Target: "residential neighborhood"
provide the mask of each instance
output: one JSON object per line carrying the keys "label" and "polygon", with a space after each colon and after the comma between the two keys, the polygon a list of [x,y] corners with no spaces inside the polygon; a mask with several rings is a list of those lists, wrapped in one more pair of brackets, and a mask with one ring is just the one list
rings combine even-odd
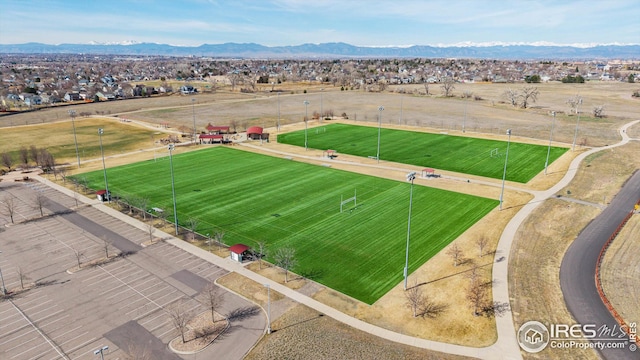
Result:
{"label": "residential neighborhood", "polygon": [[165,94],[189,95],[199,92],[211,92],[223,86],[246,93],[275,91],[277,85],[287,82],[307,82],[311,84],[324,84],[342,89],[373,92],[388,91],[389,85],[424,84],[423,94],[430,94],[429,85],[443,81],[499,83],[610,81],[616,82],[640,82],[640,60],[581,61],[539,61],[460,59],[317,59],[264,60],[256,59],[220,59],[208,57],[126,56],[117,55],[48,54],[44,55],[2,54],[0,58],[0,104],[3,111],[21,111],[63,103],[108,101]]}

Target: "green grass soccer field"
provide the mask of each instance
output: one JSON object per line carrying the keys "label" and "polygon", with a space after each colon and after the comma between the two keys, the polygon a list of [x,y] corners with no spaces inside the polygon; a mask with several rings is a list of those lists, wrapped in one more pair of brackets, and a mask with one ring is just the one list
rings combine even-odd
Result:
{"label": "green grass soccer field", "polygon": [[[373,303],[403,279],[410,187],[408,182],[384,179],[222,147],[215,147],[173,156],[178,219],[183,226],[190,217],[198,220],[198,232],[202,234],[225,231],[224,242],[229,245],[241,243],[254,247],[258,241],[265,241],[270,255],[283,246],[296,249],[297,265],[293,271],[366,303]],[[410,274],[499,204],[499,201],[414,185],[409,268]],[[157,207],[172,212],[172,196],[169,157],[107,169],[110,191],[116,196],[133,195],[149,199],[148,208]],[[75,176],[87,180],[91,188],[98,189],[105,188],[101,170]],[[355,192],[358,203],[349,202],[340,213],[340,200],[353,197]]]}
{"label": "green grass soccer field", "polygon": [[[415,132],[382,128],[380,132],[380,159],[390,161],[493,178],[502,179],[507,145],[507,141],[500,141],[448,135]],[[321,150],[332,149],[340,153],[365,157],[376,156],[378,143],[378,128],[374,127],[339,124],[332,124],[306,130],[308,147]],[[548,150],[547,146],[518,143],[511,141],[509,149],[506,180],[525,183],[543,170]],[[278,142],[304,147],[305,130],[278,135]],[[566,152],[568,148],[551,147],[549,158],[549,165]]]}

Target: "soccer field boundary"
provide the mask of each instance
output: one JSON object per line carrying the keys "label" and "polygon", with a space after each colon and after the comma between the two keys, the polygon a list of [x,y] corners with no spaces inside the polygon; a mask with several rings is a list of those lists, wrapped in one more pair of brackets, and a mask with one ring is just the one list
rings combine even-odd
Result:
{"label": "soccer field boundary", "polygon": [[[190,217],[198,220],[197,232],[211,235],[216,231],[224,231],[224,244],[244,243],[252,248],[259,241],[265,241],[271,255],[284,246],[296,249],[298,264],[292,271],[319,274],[314,280],[328,287],[369,304],[373,303],[401,281],[398,271],[404,264],[404,255],[394,250],[405,246],[409,183],[301,162],[225,147],[216,147],[174,155],[176,198],[179,222],[184,225]],[[499,201],[425,186],[415,186],[414,193],[412,233],[422,241],[412,241],[412,252],[422,255],[411,258],[410,272],[414,271],[467,228],[497,206]],[[171,194],[168,166],[159,167],[152,160],[108,169],[110,190],[116,195],[126,192],[149,198],[149,207],[169,208]],[[337,207],[340,195],[353,196],[354,189],[357,195],[357,206],[340,214]],[[88,178],[90,188],[99,188],[103,181],[103,172],[99,170],[77,175]],[[201,166],[215,158],[215,166]],[[137,176],[130,177],[133,170]]]}

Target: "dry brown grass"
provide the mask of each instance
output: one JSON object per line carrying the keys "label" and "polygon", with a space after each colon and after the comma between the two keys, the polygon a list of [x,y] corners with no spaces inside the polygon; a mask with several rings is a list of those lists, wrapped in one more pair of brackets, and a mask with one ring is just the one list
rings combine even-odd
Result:
{"label": "dry brown grass", "polygon": [[[381,339],[338,322],[308,307],[294,303],[275,291],[271,291],[272,334],[264,336],[245,358],[250,359],[300,359],[307,358],[330,359],[464,359],[466,358],[427,350],[423,350]],[[224,286],[265,307],[267,300],[265,287],[235,273],[231,273],[219,279],[218,284]],[[272,268],[265,268],[263,274],[281,278],[283,276]],[[289,284],[297,282],[292,280]]]}
{"label": "dry brown grass", "polygon": [[[322,94],[324,110],[332,110],[336,116],[347,112],[349,122],[375,124],[379,105],[384,105],[383,122],[385,126],[462,135],[461,128],[465,120],[466,135],[503,139],[506,128],[514,129],[514,140],[544,144],[549,141],[550,111],[558,112],[553,140],[571,145],[577,117],[568,113],[567,99],[578,92],[584,99],[578,139],[587,138],[587,145],[605,145],[620,140],[615,130],[624,123],[640,117],[638,102],[629,96],[635,88],[632,84],[595,82],[586,84],[539,84],[540,94],[538,102],[530,110],[515,109],[501,103],[500,95],[508,87],[518,88],[524,85],[476,84],[457,84],[454,94],[471,91],[485,100],[466,102],[459,98],[444,99],[436,95],[401,95],[397,93],[367,93],[326,88]],[[463,276],[473,262],[483,266],[484,276],[489,280],[491,256],[478,257],[474,242],[479,233],[489,237],[488,251],[492,251],[507,221],[531,197],[527,194],[508,190],[505,194],[505,211],[494,211],[456,240],[470,261],[455,268],[444,251],[411,275],[438,304],[446,305],[445,311],[435,319],[413,318],[405,303],[401,284],[373,305],[368,306],[328,289],[311,292],[316,299],[371,323],[419,337],[476,346],[488,345],[495,341],[495,327],[493,318],[474,317],[464,296],[468,280]],[[599,209],[553,199],[542,204],[521,228],[514,242],[510,267],[510,287],[516,328],[525,321],[571,322],[571,317],[565,308],[558,282],[559,265],[565,250],[585,224],[598,213]],[[273,127],[277,120],[278,97],[272,93],[240,94],[220,91],[214,94],[203,94],[193,97],[198,101],[192,106],[191,97],[176,96],[86,105],[83,110],[125,114],[127,118],[144,120],[154,124],[168,122],[173,127],[192,124],[194,109],[199,128],[210,123],[225,125],[234,120],[239,123],[239,130],[251,125]],[[561,194],[596,203],[607,202],[617,191],[630,172],[639,166],[640,143],[634,143],[591,156],[581,168],[577,177]],[[310,99],[309,114],[320,110],[320,88],[302,84],[285,90],[279,97],[282,124],[289,124],[287,131],[299,128],[304,112],[303,100]],[[469,177],[469,183],[455,179],[459,174],[443,173],[444,178],[435,180],[417,180],[418,184],[496,198],[500,188],[477,183],[491,180]],[[570,152],[551,165],[548,176],[539,175],[528,184],[518,186],[528,189],[546,189],[562,177],[575,152]],[[0,126],[32,121],[38,123],[68,119],[67,108],[0,118]],[[241,282],[225,285],[248,297],[264,304],[266,293],[263,285]],[[404,178],[403,171],[371,169],[334,163],[333,167],[396,179]],[[153,152],[140,153],[109,159],[108,166],[153,158]],[[588,115],[592,106],[605,103],[607,118],[595,120]],[[287,341],[282,344],[270,336],[258,346],[277,346],[285,353],[291,347]],[[282,283],[283,275],[274,268],[264,268],[260,273]],[[289,281],[288,286],[302,291],[309,287],[304,279]],[[263,147],[290,151],[297,151],[290,147],[272,142]],[[640,137],[640,125],[629,130],[629,136]],[[592,359],[595,353],[586,351],[577,355]],[[334,346],[319,342],[311,345],[325,349]],[[381,340],[355,336],[370,344]],[[563,356],[567,354],[544,351],[545,356]],[[363,162],[367,161],[340,154],[340,158]],[[281,305],[283,315],[290,308],[292,304]],[[290,314],[294,319],[300,317],[295,310]],[[322,155],[309,150],[305,155]],[[432,87],[431,92],[438,93],[440,89]],[[234,278],[232,273],[221,281]],[[393,167],[405,165],[384,163]],[[330,324],[341,329],[342,324]],[[282,304],[288,299],[277,299]],[[466,121],[463,114],[467,106]]]}
{"label": "dry brown grass", "polygon": [[[592,219],[600,213],[599,207],[582,205],[551,198],[540,205],[518,230],[511,253],[509,285],[515,328],[527,321],[535,320],[545,323],[574,323],[575,321],[566,308],[559,282],[559,268],[566,249],[588,223]],[[563,195],[600,204],[606,199],[611,199],[634,170],[640,166],[640,159],[634,155],[640,153],[640,144],[636,141],[624,146],[598,153],[587,158],[575,178],[567,188],[560,191]],[[539,354],[522,353],[527,358],[562,358],[568,355],[565,350],[547,349]],[[594,350],[573,350],[571,356],[589,359],[599,358]]]}
{"label": "dry brown grass", "polygon": [[621,315],[627,324],[640,321],[640,269],[640,240],[640,214],[636,213],[629,220],[618,236],[614,240],[605,254],[601,267],[601,277],[603,288],[607,297],[614,307]]}

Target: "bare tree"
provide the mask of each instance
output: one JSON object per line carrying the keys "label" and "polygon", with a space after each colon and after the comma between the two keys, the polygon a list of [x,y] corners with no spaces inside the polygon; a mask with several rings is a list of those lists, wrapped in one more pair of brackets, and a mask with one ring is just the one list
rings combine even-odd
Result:
{"label": "bare tree", "polygon": [[478,247],[480,257],[484,256],[484,250],[486,246],[488,243],[488,239],[484,234],[480,234],[476,239],[475,242]]}
{"label": "bare tree", "polygon": [[150,237],[150,242],[153,242],[154,237],[153,236],[154,232],[155,234],[156,229],[153,224],[152,220],[148,223],[147,224],[147,231]]}
{"label": "bare tree", "polygon": [[428,95],[429,95],[429,84],[426,80],[423,84],[423,85],[425,89],[425,94]]}
{"label": "bare tree", "polygon": [[3,165],[8,168],[8,171],[11,171],[11,167],[13,164],[13,158],[11,154],[7,152],[2,152],[4,153],[0,154],[0,159]]}
{"label": "bare tree", "polygon": [[3,214],[9,216],[12,224],[14,223],[14,216],[16,209],[16,204],[13,197],[5,196],[3,200],[0,205],[2,205],[2,210]]}
{"label": "bare tree", "polygon": [[204,288],[201,303],[208,308],[211,312],[211,317],[213,324],[216,321],[215,316],[216,310],[222,305],[224,298],[224,292],[218,291],[218,287],[212,282]]}
{"label": "bare tree", "polygon": [[458,266],[459,260],[463,257],[463,253],[457,243],[453,243],[449,248],[446,253],[450,256],[451,256],[454,261],[454,266]]}
{"label": "bare tree", "polygon": [[38,149],[35,145],[31,145],[29,148],[29,158],[35,162],[37,167],[38,166],[40,165],[40,158],[38,153]]}
{"label": "bare tree", "polygon": [[223,244],[223,240],[225,233],[224,231],[216,231],[214,234],[214,238],[218,244],[219,248],[220,251],[221,249]]}
{"label": "bare tree", "polygon": [[599,106],[594,106],[593,111],[592,109],[593,115],[594,117],[598,118],[602,118],[605,116],[604,113],[604,105],[597,105]]}
{"label": "bare tree", "polygon": [[279,267],[283,269],[285,274],[285,283],[289,282],[288,281],[288,275],[289,271],[298,263],[295,257],[295,249],[291,248],[281,248],[276,251],[274,258],[275,264]]}
{"label": "bare tree", "polygon": [[420,310],[424,307],[426,299],[420,287],[417,283],[417,280],[414,280],[413,284],[404,292],[405,297],[407,306],[411,309],[414,318],[418,316]]}
{"label": "bare tree", "polygon": [[191,240],[194,240],[195,238],[196,230],[198,226],[199,222],[196,218],[192,217],[189,217],[187,220],[187,226],[190,231],[189,235],[190,235]]}
{"label": "bare tree", "polygon": [[68,168],[63,166],[57,168],[57,171],[60,175],[64,183],[66,184],[66,181],[68,173]]}
{"label": "bare tree", "polygon": [[109,259],[109,248],[111,244],[111,243],[110,239],[109,241],[106,235],[104,235],[102,236],[103,244],[103,248],[105,252],[105,258],[108,259]]}
{"label": "bare tree", "polygon": [[186,342],[185,335],[187,330],[187,326],[193,315],[186,308],[186,304],[182,299],[167,309],[171,321],[175,329],[180,333],[183,344]]}
{"label": "bare tree", "polygon": [[76,249],[74,248],[71,249],[74,251],[74,255],[77,261],[78,269],[82,268],[81,267],[81,261],[84,256],[84,252]]}
{"label": "bare tree", "polygon": [[566,103],[570,106],[571,110],[570,112],[573,113],[577,114],[579,105],[582,104],[582,97],[579,95],[575,95],[567,100]]}
{"label": "bare tree", "polygon": [[474,317],[480,315],[486,295],[487,289],[480,279],[479,275],[470,285],[467,293],[467,297],[473,310]]}
{"label": "bare tree", "polygon": [[441,85],[441,87],[440,85],[444,97],[448,97],[452,96],[452,93],[455,88],[455,82],[452,78],[448,77],[447,77],[442,80]]}
{"label": "bare tree", "polygon": [[149,199],[145,197],[143,197],[138,199],[138,206],[142,212],[144,222],[145,221],[146,221],[147,208],[149,204]]}
{"label": "bare tree", "polygon": [[27,148],[23,146],[23,147],[20,148],[19,152],[19,156],[21,164],[25,167],[28,167],[29,163],[29,153]]}
{"label": "bare tree", "polygon": [[166,225],[167,222],[168,212],[161,209],[161,211],[156,211],[157,216],[161,219],[162,223]]}
{"label": "bare tree", "polygon": [[509,88],[503,92],[502,96],[508,103],[514,107],[518,107],[518,101],[519,95],[517,91],[510,88]]}
{"label": "bare tree", "polygon": [[262,267],[262,261],[263,257],[267,256],[266,244],[267,243],[263,240],[257,242],[257,248],[253,250],[255,254],[258,258],[259,266],[260,271]]}
{"label": "bare tree", "polygon": [[24,289],[24,281],[28,280],[29,279],[25,272],[24,271],[19,265],[16,271],[21,285],[21,289]]}
{"label": "bare tree", "polygon": [[39,210],[42,218],[44,215],[44,208],[48,202],[48,198],[43,194],[39,192],[38,192],[34,198],[33,201],[34,205],[34,209]]}
{"label": "bare tree", "polygon": [[536,87],[524,87],[520,96],[520,103],[522,108],[527,108],[530,102],[531,103],[535,103],[539,94],[539,92]]}

